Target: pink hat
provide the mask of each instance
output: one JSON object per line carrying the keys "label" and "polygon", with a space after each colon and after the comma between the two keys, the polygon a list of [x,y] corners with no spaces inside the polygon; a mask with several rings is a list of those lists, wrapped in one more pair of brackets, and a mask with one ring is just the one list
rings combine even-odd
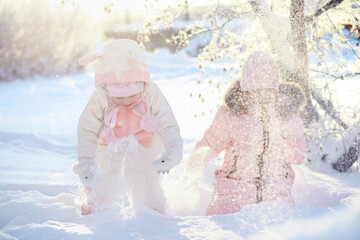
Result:
{"label": "pink hat", "polygon": [[106,88],[109,93],[110,96],[115,97],[126,97],[134,95],[144,90],[144,83],[142,82],[126,82],[126,83],[106,84]]}
{"label": "pink hat", "polygon": [[150,73],[145,56],[139,45],[136,41],[128,39],[117,39],[105,43],[101,50],[89,54],[79,59],[79,63],[84,66],[96,60],[95,83],[96,86],[101,86],[111,84],[134,82],[143,82],[149,85],[150,81]]}
{"label": "pink hat", "polygon": [[242,71],[241,88],[242,91],[248,91],[260,89],[273,89],[278,91],[279,87],[279,72],[278,67],[276,63],[273,58],[264,52],[254,52],[247,57],[244,62]]}

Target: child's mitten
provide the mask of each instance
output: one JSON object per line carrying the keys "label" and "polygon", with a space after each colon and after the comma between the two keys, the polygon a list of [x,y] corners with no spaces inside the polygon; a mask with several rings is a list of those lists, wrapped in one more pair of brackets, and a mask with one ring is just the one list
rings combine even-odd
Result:
{"label": "child's mitten", "polygon": [[164,151],[166,152],[161,156],[162,157],[158,160],[153,162],[152,165],[157,171],[165,172],[169,170],[179,164],[182,159],[182,154],[181,150],[174,148]]}
{"label": "child's mitten", "polygon": [[85,171],[79,175],[79,177],[81,181],[84,185],[84,186],[89,187],[93,187],[95,183],[96,178],[96,174],[94,172],[90,171]]}
{"label": "child's mitten", "polygon": [[96,166],[94,161],[89,159],[81,159],[83,160],[79,160],[79,164],[74,165],[73,170],[74,173],[78,175],[82,183],[87,187],[91,187],[94,185],[96,178]]}

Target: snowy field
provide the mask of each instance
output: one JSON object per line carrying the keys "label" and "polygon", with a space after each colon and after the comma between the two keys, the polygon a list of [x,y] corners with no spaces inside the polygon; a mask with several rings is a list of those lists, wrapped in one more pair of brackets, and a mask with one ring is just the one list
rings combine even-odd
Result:
{"label": "snowy field", "polygon": [[[162,175],[164,191],[168,200],[167,215],[163,216],[154,212],[143,210],[132,216],[125,217],[118,211],[110,211],[84,216],[80,215],[80,182],[72,172],[72,167],[76,162],[76,133],[77,121],[94,88],[91,73],[71,76],[62,76],[52,79],[37,78],[27,81],[17,81],[0,84],[0,239],[173,239],[360,239],[360,173],[356,164],[348,173],[338,173],[320,161],[310,165],[295,166],[296,177],[293,193],[297,206],[290,206],[282,202],[272,202],[249,205],[236,214],[208,216],[203,215],[211,190],[212,174],[220,162],[221,158],[209,165],[202,183],[202,204],[194,211],[189,210],[189,206],[200,196],[187,193],[182,187],[183,163],[175,168],[167,175]],[[172,55],[165,50],[160,50],[148,56],[153,80],[158,84],[167,98],[181,127],[181,133],[185,141],[184,152],[186,159],[211,122],[218,99],[215,84],[195,84],[196,80],[216,79],[227,77],[221,70],[214,69],[203,76],[198,72],[196,59],[187,57],[183,52],[178,55]],[[357,102],[353,90],[360,88],[360,80],[343,81],[337,86],[353,103]],[[201,93],[205,99],[203,103],[198,96]],[[205,86],[211,90],[206,93]],[[221,89],[227,88],[222,84]]]}

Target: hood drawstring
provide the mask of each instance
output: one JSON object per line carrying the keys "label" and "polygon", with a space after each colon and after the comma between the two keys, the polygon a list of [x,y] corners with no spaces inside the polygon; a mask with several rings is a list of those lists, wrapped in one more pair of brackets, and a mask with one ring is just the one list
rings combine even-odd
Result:
{"label": "hood drawstring", "polygon": [[[238,154],[235,154],[233,158],[234,158],[233,169],[229,172],[228,173],[226,177],[230,179],[233,179],[232,176],[237,170],[237,163],[239,156]],[[235,150],[233,150],[232,152],[234,155],[235,151]]]}

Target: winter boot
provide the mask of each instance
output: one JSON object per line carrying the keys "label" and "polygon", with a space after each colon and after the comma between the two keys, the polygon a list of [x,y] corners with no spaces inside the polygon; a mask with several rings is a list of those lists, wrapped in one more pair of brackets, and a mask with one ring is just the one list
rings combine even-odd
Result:
{"label": "winter boot", "polygon": [[86,200],[87,198],[86,203],[82,204],[81,207],[81,215],[88,215],[94,212],[94,204],[89,200],[89,196],[92,190],[89,188],[87,187],[85,188]]}

